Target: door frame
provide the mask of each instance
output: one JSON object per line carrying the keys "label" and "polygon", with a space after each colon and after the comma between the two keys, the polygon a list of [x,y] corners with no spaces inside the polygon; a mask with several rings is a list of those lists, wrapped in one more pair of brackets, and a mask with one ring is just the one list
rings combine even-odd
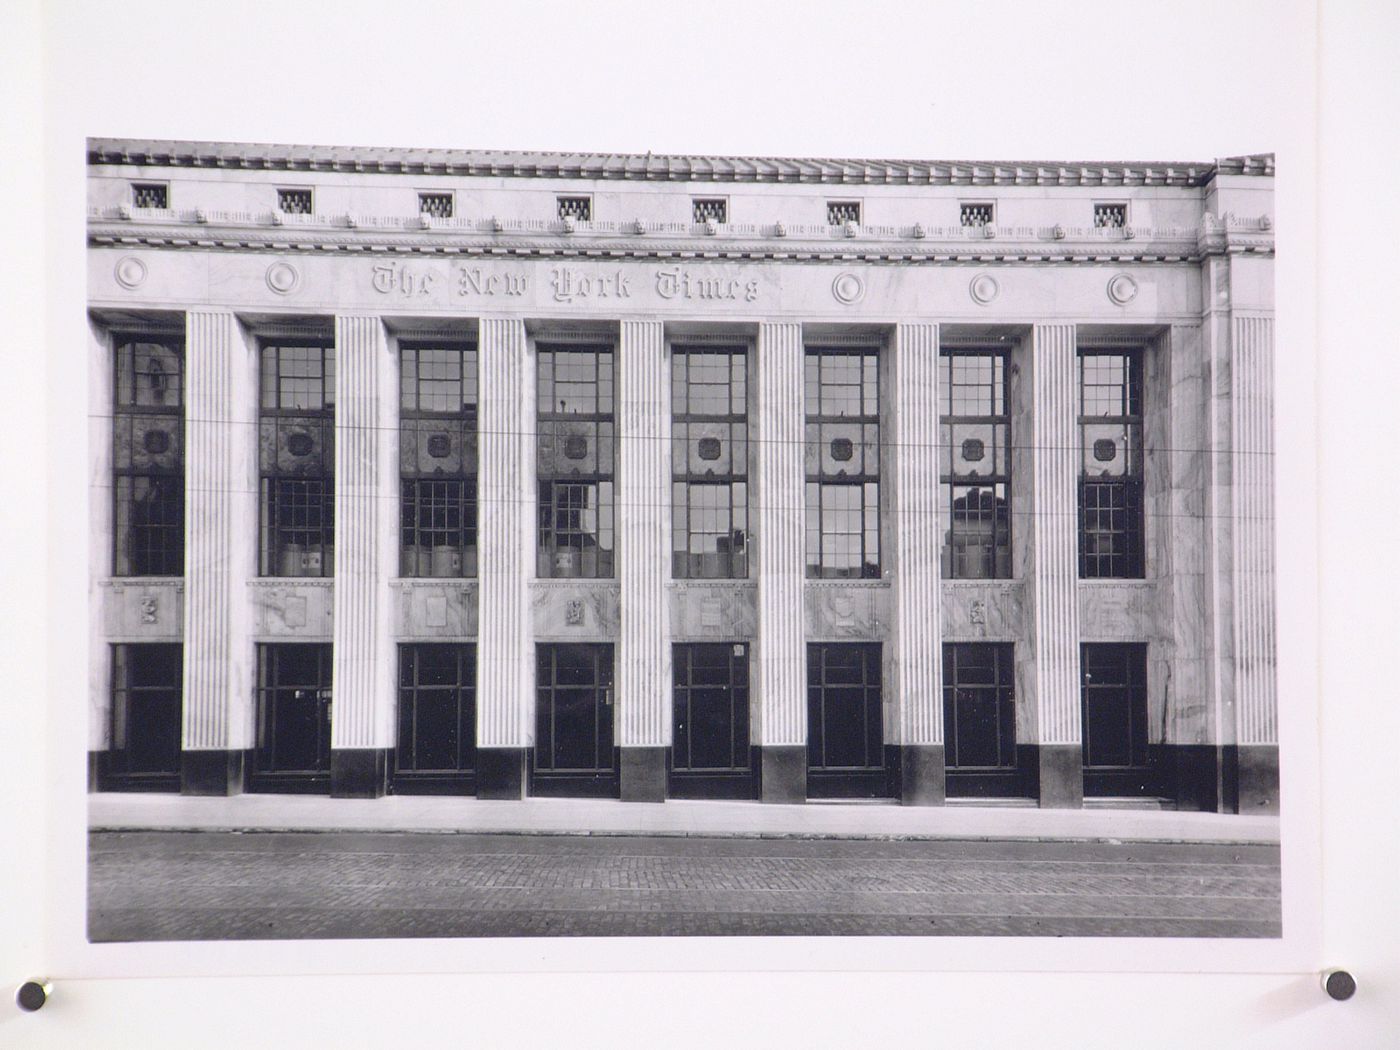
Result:
{"label": "door frame", "polygon": [[[332,694],[332,647],[330,643],[279,643],[258,642],[256,648],[256,734],[253,751],[253,761],[247,777],[249,792],[302,793],[327,794],[330,788]],[[271,769],[264,766],[272,746],[268,741],[268,702],[276,702],[278,692],[299,686],[314,688],[317,693],[319,723],[318,732],[325,735],[317,741],[318,760],[321,764],[317,768],[301,770]],[[276,672],[278,651],[292,647],[317,649],[318,683],[313,686],[303,683],[283,685],[279,682],[267,684],[269,674],[267,660],[273,660],[272,671]]]}
{"label": "door frame", "polygon": [[[891,761],[891,748],[884,743],[883,706],[883,647],[881,642],[809,642],[806,647],[807,663],[807,794],[809,798],[892,798],[896,793],[891,782],[896,764]],[[864,662],[861,688],[864,692],[864,710],[867,721],[865,746],[868,752],[872,747],[879,764],[847,767],[828,767],[813,764],[814,749],[820,746],[813,725],[813,718],[818,702],[817,691],[822,689],[822,683],[813,684],[817,653],[836,648],[861,650]],[[867,723],[873,706],[876,725],[873,732]],[[820,663],[824,671],[825,659]]]}
{"label": "door frame", "polygon": [[[545,797],[589,797],[620,798],[620,751],[616,743],[615,684],[615,645],[611,642],[538,642],[536,646],[535,719],[534,745],[529,749],[527,770],[530,795]],[[610,765],[591,768],[563,768],[557,770],[540,762],[541,750],[552,742],[552,735],[545,732],[544,720],[547,701],[557,687],[553,681],[560,651],[566,649],[591,651],[594,662],[594,683],[589,687],[595,691],[595,727],[599,725],[600,716],[607,714],[606,745],[602,744],[603,731],[596,728],[595,750],[610,755]],[[547,685],[543,675],[546,659],[550,673]]]}
{"label": "door frame", "polygon": [[[760,758],[752,741],[751,694],[751,645],[747,641],[736,640],[719,642],[702,641],[672,643],[672,694],[671,698],[672,746],[667,749],[667,797],[691,799],[753,799],[759,796],[758,768]],[[731,699],[731,708],[742,713],[745,739],[741,748],[746,765],[723,768],[686,768],[676,764],[676,742],[682,710],[679,694],[686,689],[688,702],[693,685],[682,682],[682,650],[688,651],[698,647],[724,648],[729,651],[729,684],[724,688],[743,692],[740,700]]]}

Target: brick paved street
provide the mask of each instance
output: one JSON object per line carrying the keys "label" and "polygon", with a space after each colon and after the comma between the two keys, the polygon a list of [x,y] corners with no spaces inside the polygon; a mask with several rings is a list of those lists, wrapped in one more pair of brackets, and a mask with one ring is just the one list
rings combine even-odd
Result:
{"label": "brick paved street", "polygon": [[1145,843],[897,841],[668,837],[366,833],[166,832],[91,832],[89,840],[89,938],[94,941],[390,937],[744,935],[984,935],[1272,937],[1281,932],[1279,854],[1277,846]]}

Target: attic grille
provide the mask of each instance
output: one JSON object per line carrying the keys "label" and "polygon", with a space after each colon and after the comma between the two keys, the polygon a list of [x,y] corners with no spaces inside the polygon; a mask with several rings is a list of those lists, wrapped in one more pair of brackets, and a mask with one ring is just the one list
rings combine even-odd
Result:
{"label": "attic grille", "polygon": [[828,201],[827,206],[827,219],[828,225],[843,225],[849,222],[859,224],[861,220],[861,206],[859,201]]}
{"label": "attic grille", "polygon": [[133,207],[141,208],[164,209],[168,207],[168,185],[161,183],[132,183]]}
{"label": "attic grille", "polygon": [[692,198],[693,223],[700,224],[712,221],[718,224],[727,223],[727,200],[723,198]]}
{"label": "attic grille", "polygon": [[559,219],[571,219],[584,222],[591,221],[591,197],[585,196],[559,196],[557,200],[557,214]]}
{"label": "attic grille", "polygon": [[1123,228],[1126,224],[1127,205],[1123,203],[1099,203],[1094,205],[1094,228]]}
{"label": "attic grille", "polygon": [[312,214],[312,191],[308,189],[278,189],[278,211],[287,214]]}
{"label": "attic grille", "polygon": [[454,201],[452,193],[420,193],[418,197],[420,214],[442,219],[452,218],[454,213]]}
{"label": "attic grille", "polygon": [[994,224],[995,218],[995,206],[991,203],[961,203],[960,208],[960,223],[962,227],[983,227]]}

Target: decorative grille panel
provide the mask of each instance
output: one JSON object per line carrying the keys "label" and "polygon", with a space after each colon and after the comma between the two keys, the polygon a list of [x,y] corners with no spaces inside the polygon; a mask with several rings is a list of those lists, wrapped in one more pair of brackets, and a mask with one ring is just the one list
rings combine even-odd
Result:
{"label": "decorative grille panel", "polygon": [[577,221],[591,221],[591,197],[585,196],[559,196],[557,200],[557,213],[559,219],[573,219]]}
{"label": "decorative grille panel", "polygon": [[861,220],[861,206],[859,201],[828,201],[827,206],[827,221],[829,225],[843,225],[850,222],[859,224]]}
{"label": "decorative grille panel", "polygon": [[960,224],[964,227],[984,227],[995,223],[995,205],[990,203],[961,203],[960,208]]}
{"label": "decorative grille panel", "polygon": [[1122,228],[1126,225],[1127,205],[1123,203],[1094,204],[1094,228]]}
{"label": "decorative grille panel", "polygon": [[454,199],[452,193],[419,193],[419,200],[420,214],[442,219],[452,218],[454,214]]}
{"label": "decorative grille panel", "polygon": [[132,183],[133,206],[137,208],[164,209],[168,207],[168,185],[160,183]]}
{"label": "decorative grille panel", "polygon": [[711,221],[718,224],[728,223],[727,212],[727,200],[723,198],[694,198],[692,202],[693,208],[693,223],[702,224]]}
{"label": "decorative grille panel", "polygon": [[312,191],[308,189],[280,189],[277,191],[278,197],[278,211],[287,214],[312,214]]}

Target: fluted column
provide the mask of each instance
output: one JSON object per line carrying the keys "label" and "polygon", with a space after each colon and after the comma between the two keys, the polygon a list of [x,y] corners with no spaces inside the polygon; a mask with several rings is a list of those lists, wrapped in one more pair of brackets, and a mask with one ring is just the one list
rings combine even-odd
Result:
{"label": "fluted column", "polygon": [[1072,324],[1034,325],[1031,359],[1032,383],[1032,442],[1031,572],[1027,587],[1039,760],[1040,805],[1048,807],[1076,807],[1082,805],[1081,684],[1078,614],[1078,552],[1076,332]]}
{"label": "fluted column", "polygon": [[333,605],[331,792],[338,797],[375,797],[385,792],[389,751],[393,748],[396,657],[392,628],[390,580],[396,572],[398,511],[397,478],[398,371],[381,319],[375,316],[337,316],[335,322],[336,360],[335,523],[336,556]]}
{"label": "fluted column", "polygon": [[945,800],[940,619],[938,488],[938,376],[939,330],[937,323],[897,324],[894,343],[894,418],[893,435],[895,555],[893,658],[901,757],[900,795],[905,804],[939,804]]}
{"label": "fluted column", "polygon": [[89,575],[87,601],[87,629],[89,659],[87,726],[89,789],[98,789],[103,755],[111,746],[111,653],[106,632],[102,582],[112,576],[115,522],[112,493],[113,477],[113,443],[114,369],[112,339],[105,327],[89,317],[88,364],[88,435]]}
{"label": "fluted column", "polygon": [[1239,807],[1241,812],[1278,811],[1277,658],[1274,605],[1273,376],[1273,318],[1235,315],[1231,323],[1231,451],[1233,498],[1231,511],[1233,616],[1233,671],[1239,754]]}
{"label": "fluted column", "polygon": [[801,325],[793,323],[762,323],[759,328],[757,351],[758,381],[757,444],[758,450],[754,521],[758,544],[757,556],[759,735],[762,757],[762,796],[765,801],[802,801],[806,798],[807,720],[803,593],[805,575],[804,534],[804,354]]}
{"label": "fluted column", "polygon": [[621,588],[621,637],[618,685],[618,741],[621,753],[621,798],[631,801],[662,801],[666,793],[666,750],[670,735],[671,680],[668,611],[665,589],[669,558],[669,380],[661,321],[622,321],[619,380],[620,493],[618,538]]}
{"label": "fluted column", "polygon": [[479,356],[479,579],[479,633],[477,692],[478,795],[483,798],[522,798],[524,791],[524,774],[533,705],[533,662],[528,595],[534,537],[533,514],[533,435],[535,399],[529,376],[524,323],[514,318],[483,318],[480,323]]}
{"label": "fluted column", "polygon": [[233,312],[193,310],[186,315],[185,583],[183,677],[182,787],[183,793],[220,795],[241,792],[253,738],[253,643],[247,581],[256,575],[257,515],[256,439],[258,404],[256,355]]}

